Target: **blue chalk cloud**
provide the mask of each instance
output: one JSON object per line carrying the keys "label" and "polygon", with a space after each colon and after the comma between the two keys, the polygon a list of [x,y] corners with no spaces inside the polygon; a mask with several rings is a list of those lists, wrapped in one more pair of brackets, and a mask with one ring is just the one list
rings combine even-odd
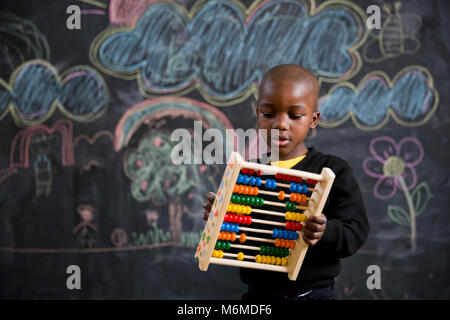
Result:
{"label": "blue chalk cloud", "polygon": [[137,75],[140,86],[148,93],[169,93],[178,92],[197,85],[204,96],[219,100],[231,100],[244,95],[252,83],[260,80],[263,73],[273,66],[285,63],[296,63],[311,69],[324,80],[350,77],[360,64],[356,50],[365,34],[361,13],[344,3],[324,8],[310,16],[309,9],[300,1],[267,1],[246,15],[237,5],[229,1],[207,1],[196,11],[190,20],[176,5],[161,3],[150,6],[140,18],[133,30],[119,29],[115,32],[110,30],[99,36],[93,46],[93,63],[101,70],[115,76],[129,78]]}
{"label": "blue chalk cloud", "polygon": [[386,74],[379,72],[375,72],[365,77],[356,88],[352,84],[344,82],[337,85],[331,89],[328,95],[320,99],[318,107],[321,113],[321,125],[328,127],[338,126],[350,117],[354,120],[355,124],[364,129],[376,129],[382,126],[389,119],[388,115],[392,115],[395,121],[403,125],[420,125],[427,121],[437,107],[439,98],[437,91],[434,87],[432,78],[427,70],[419,66],[410,66],[397,74],[392,82]]}
{"label": "blue chalk cloud", "polygon": [[107,107],[108,97],[108,91],[102,78],[97,72],[86,66],[79,66],[72,68],[61,75],[48,63],[42,60],[33,60],[20,66],[14,73],[9,84],[0,80],[0,120],[10,111],[17,122],[22,125],[30,125],[44,122],[58,106],[67,117],[77,121],[91,121],[101,116]]}

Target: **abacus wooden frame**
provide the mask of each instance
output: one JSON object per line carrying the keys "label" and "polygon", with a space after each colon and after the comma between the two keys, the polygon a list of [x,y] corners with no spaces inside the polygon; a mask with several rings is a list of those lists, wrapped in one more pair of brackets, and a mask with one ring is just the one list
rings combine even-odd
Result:
{"label": "abacus wooden frame", "polygon": [[294,249],[292,249],[286,266],[281,266],[245,261],[234,260],[226,258],[214,258],[212,255],[225,215],[235,185],[239,174],[242,168],[260,170],[265,174],[273,175],[280,174],[298,177],[305,179],[310,179],[318,181],[311,195],[312,201],[308,207],[304,212],[306,216],[313,215],[319,215],[322,211],[334,181],[335,175],[331,169],[327,168],[323,168],[320,174],[316,174],[308,172],[283,168],[244,161],[238,152],[232,152],[226,168],[218,191],[203,232],[196,252],[195,257],[199,259],[199,269],[206,272],[210,263],[224,265],[274,271],[287,273],[290,280],[296,280],[308,248],[308,244],[304,241],[301,235],[297,238]]}

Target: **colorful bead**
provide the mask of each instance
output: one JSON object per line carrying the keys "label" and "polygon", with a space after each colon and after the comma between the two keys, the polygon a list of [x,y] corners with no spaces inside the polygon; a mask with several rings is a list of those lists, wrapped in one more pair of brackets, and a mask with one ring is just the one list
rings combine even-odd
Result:
{"label": "colorful bead", "polygon": [[241,233],[239,239],[240,242],[243,243],[246,241],[246,234],[245,233]]}
{"label": "colorful bead", "polygon": [[244,260],[244,253],[243,252],[239,252],[237,256],[237,259],[241,261]]}

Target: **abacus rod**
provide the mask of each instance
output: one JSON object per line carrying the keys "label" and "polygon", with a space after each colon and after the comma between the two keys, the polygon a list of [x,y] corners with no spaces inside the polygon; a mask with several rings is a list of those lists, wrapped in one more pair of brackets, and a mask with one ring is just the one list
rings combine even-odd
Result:
{"label": "abacus rod", "polygon": [[278,212],[266,210],[252,208],[252,212],[259,213],[267,214],[272,215],[284,217],[285,215],[285,213]]}
{"label": "abacus rod", "polygon": [[273,231],[271,230],[259,229],[255,228],[241,227],[240,226],[240,230],[245,231],[260,233],[269,234],[273,234]]}
{"label": "abacus rod", "polygon": [[243,245],[235,244],[230,244],[230,247],[233,248],[246,249],[250,250],[254,250],[259,251],[260,249],[260,247],[254,246]]}
{"label": "abacus rod", "polygon": [[[278,197],[279,195],[279,193],[271,191],[263,190],[258,190],[259,193],[262,194],[274,196]],[[286,194],[285,197],[289,198],[291,197],[293,193],[289,194]],[[306,197],[306,198],[307,201],[311,201],[312,203],[313,199],[309,197]]]}
{"label": "abacus rod", "polygon": [[[281,207],[285,207],[287,205],[279,202],[268,201],[264,201],[264,205],[265,204]],[[308,207],[302,206],[300,206],[296,205],[296,208],[299,209],[304,210],[308,209]]]}
{"label": "abacus rod", "polygon": [[[224,258],[226,256],[230,257],[237,258],[238,254],[229,253],[223,252],[223,254]],[[254,260],[256,257],[257,256],[244,255],[243,257],[245,258]]]}
{"label": "abacus rod", "polygon": [[248,240],[264,242],[271,243],[275,243],[276,241],[272,239],[261,238],[257,237],[247,236],[246,239]]}
{"label": "abacus rod", "polygon": [[279,226],[286,227],[286,223],[272,221],[259,219],[252,219],[252,223],[259,223],[263,224]]}
{"label": "abacus rod", "polygon": [[287,273],[288,271],[288,267],[286,266],[271,265],[258,263],[254,262],[244,261],[226,259],[214,258],[210,258],[210,263],[224,265],[240,267],[256,269],[274,271]]}
{"label": "abacus rod", "polygon": [[[291,186],[292,185],[288,184],[277,182],[277,184],[276,184],[278,187],[291,188]],[[312,192],[314,191],[318,191],[314,189],[316,188],[312,188],[308,187],[307,190]],[[261,180],[261,184],[266,184],[266,180]]]}

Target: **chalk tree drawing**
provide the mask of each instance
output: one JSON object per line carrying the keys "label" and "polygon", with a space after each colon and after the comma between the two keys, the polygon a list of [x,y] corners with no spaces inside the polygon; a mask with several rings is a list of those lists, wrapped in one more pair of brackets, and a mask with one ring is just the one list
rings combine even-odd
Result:
{"label": "chalk tree drawing", "polygon": [[375,130],[384,126],[391,116],[399,125],[410,126],[417,126],[426,123],[437,108],[439,101],[439,96],[434,84],[433,78],[427,69],[420,66],[414,65],[402,69],[391,81],[387,74],[381,71],[375,71],[366,75],[356,87],[350,82],[337,83],[326,96],[320,98],[318,107],[321,112],[320,125],[326,128],[339,126],[350,118],[358,128],[365,130]]}
{"label": "chalk tree drawing", "polygon": [[0,120],[10,113],[18,126],[27,126],[41,124],[51,116],[57,108],[67,117],[76,121],[89,122],[98,118],[106,111],[109,95],[106,84],[98,72],[87,66],[76,66],[64,71],[60,76],[56,69],[49,63],[43,60],[31,60],[19,66],[10,77],[9,85],[0,78]]}
{"label": "chalk tree drawing", "polygon": [[98,35],[91,45],[90,60],[102,72],[125,79],[136,79],[143,94],[147,96],[166,94],[183,95],[196,88],[209,103],[217,105],[230,105],[244,100],[256,91],[256,84],[267,69],[282,63],[298,63],[313,70],[322,81],[334,82],[351,78],[358,72],[361,66],[361,59],[357,50],[366,39],[365,14],[359,7],[348,1],[328,1],[316,8],[314,1],[310,7],[302,1],[278,0],[256,2],[247,10],[237,1],[214,1],[198,2],[188,13],[183,7],[173,3],[159,3],[150,5],[140,17],[134,28],[116,28],[108,29]]}
{"label": "chalk tree drawing", "polygon": [[384,3],[382,6],[384,12],[381,16],[384,21],[380,30],[373,29],[369,33],[368,41],[363,45],[362,52],[365,61],[372,63],[378,63],[390,58],[394,58],[403,54],[415,54],[420,48],[420,44],[416,34],[420,28],[422,23],[422,19],[419,15],[411,14],[400,14],[401,3],[396,1],[393,8],[390,3]]}
{"label": "chalk tree drawing", "polygon": [[[216,177],[218,168],[214,166],[198,165],[175,165],[171,158],[172,148],[180,142],[170,140],[170,133],[174,130],[172,126],[179,124],[178,119],[187,119],[192,125],[194,120],[201,120],[204,128],[216,128],[222,130],[225,137],[225,129],[232,127],[225,115],[212,106],[191,99],[170,97],[144,101],[129,109],[120,120],[116,129],[116,140],[115,147],[117,151],[128,145],[131,139],[142,125],[150,128],[145,136],[140,138],[137,148],[127,150],[123,162],[124,172],[131,181],[130,189],[133,198],[139,201],[148,201],[157,206],[167,205],[170,223],[171,241],[179,241],[181,236],[183,213],[191,213],[190,209],[183,205],[182,197],[190,197],[199,203],[204,200],[203,196],[207,191],[216,189]],[[190,145],[185,147],[192,150],[193,144],[189,140]],[[192,214],[199,216],[201,212]]]}
{"label": "chalk tree drawing", "polygon": [[390,199],[396,194],[397,190],[403,191],[407,203],[408,211],[400,206],[392,204],[388,204],[388,216],[395,222],[404,226],[410,227],[410,240],[411,250],[416,250],[416,217],[424,212],[432,195],[430,188],[426,182],[417,183],[417,176],[415,168],[422,160],[424,153],[421,143],[415,137],[406,137],[401,139],[398,143],[392,138],[386,136],[382,136],[371,139],[370,146],[370,151],[371,155],[363,161],[363,168],[366,174],[379,180],[374,185],[373,192],[374,196],[382,200]]}

